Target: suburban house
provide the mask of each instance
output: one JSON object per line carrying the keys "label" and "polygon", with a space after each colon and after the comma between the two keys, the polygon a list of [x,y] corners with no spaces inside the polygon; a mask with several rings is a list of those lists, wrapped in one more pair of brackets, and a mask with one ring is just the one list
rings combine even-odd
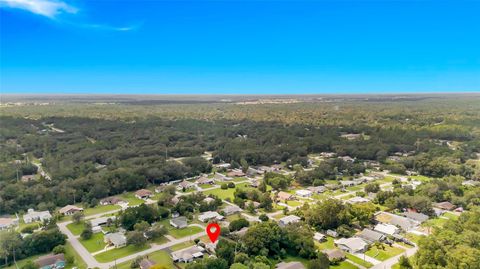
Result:
{"label": "suburban house", "polygon": [[339,136],[348,140],[354,140],[358,139],[362,137],[362,134],[350,133],[346,133],[348,134],[342,134]]}
{"label": "suburban house", "polygon": [[220,181],[230,181],[234,179],[230,177],[228,177],[220,173],[215,173],[214,178],[215,180]]}
{"label": "suburban house", "polygon": [[326,231],[326,233],[327,235],[335,238],[338,237],[338,233],[334,230],[330,230],[330,229]]}
{"label": "suburban house", "polygon": [[116,233],[112,233],[106,234],[104,238],[104,242],[109,245],[113,245],[115,248],[119,248],[125,246],[126,246],[126,238],[124,234],[117,232]]}
{"label": "suburban house", "polygon": [[374,227],[375,232],[376,231],[382,233],[386,235],[394,235],[399,233],[399,229],[397,226],[389,224],[379,223]]}
{"label": "suburban house", "polygon": [[227,169],[231,167],[231,164],[229,163],[222,163],[220,164],[214,164],[214,167]]}
{"label": "suburban house", "polygon": [[346,162],[351,162],[352,164],[355,160],[355,159],[349,156],[341,156],[343,157],[338,157],[341,159]]}
{"label": "suburban house", "polygon": [[366,251],[368,247],[368,243],[363,240],[363,239],[357,237],[353,237],[351,238],[342,238],[334,241],[335,245],[336,245],[341,249],[350,253],[355,253],[362,252]]}
{"label": "suburban house", "polygon": [[195,259],[198,258],[202,258],[204,254],[205,249],[199,246],[193,246],[188,248],[175,251],[171,253],[172,260],[175,262],[182,262],[187,263],[191,262]]}
{"label": "suburban house", "polygon": [[288,224],[295,223],[299,222],[301,220],[300,217],[293,215],[289,215],[284,217],[280,219],[279,220],[279,225],[282,227],[284,227],[288,225]]}
{"label": "suburban house", "polygon": [[192,189],[196,188],[196,184],[192,183],[193,182],[185,181],[185,180],[181,182],[176,186],[177,190],[181,191],[185,189],[185,190]]}
{"label": "suburban house", "polygon": [[211,185],[215,184],[215,180],[213,178],[209,178],[204,176],[200,177],[196,180],[196,182],[198,185],[211,184]]}
{"label": "suburban house", "polygon": [[246,175],[252,177],[262,174],[263,174],[263,171],[260,171],[251,167],[250,166],[247,170]]}
{"label": "suburban house", "polygon": [[64,207],[60,209],[59,208],[59,213],[65,215],[72,215],[77,212],[83,212],[83,208],[78,207],[73,205],[68,205]]}
{"label": "suburban house", "polygon": [[41,221],[41,222],[50,220],[52,217],[52,216],[49,211],[38,211],[38,212],[33,209],[28,209],[27,213],[23,216],[23,219],[25,223],[29,223],[37,221]]}
{"label": "suburban house", "polygon": [[369,229],[365,228],[358,234],[356,235],[360,238],[361,238],[370,243],[378,242],[382,241],[386,239],[386,236],[383,234],[379,232]]}
{"label": "suburban house", "polygon": [[344,252],[340,249],[328,249],[323,251],[323,253],[327,256],[330,261],[337,261],[344,260],[346,256]]}
{"label": "suburban house", "polygon": [[480,185],[480,181],[468,180],[467,180],[463,182],[462,183],[463,186],[472,187]]}
{"label": "suburban house", "polygon": [[127,204],[129,203],[117,197],[108,197],[106,198],[105,198],[100,201],[100,205],[116,205]]}
{"label": "suburban house", "polygon": [[59,253],[61,254],[52,254],[44,256],[42,256],[37,259],[36,259],[34,263],[38,266],[39,269],[61,269],[65,267],[65,258],[63,253]]}
{"label": "suburban house", "polygon": [[352,204],[365,203],[370,202],[370,200],[366,198],[357,196],[353,197],[347,200],[346,202]]}
{"label": "suburban house", "polygon": [[202,213],[198,216],[198,220],[202,222],[206,222],[212,220],[222,220],[224,217],[218,213],[213,211],[207,211]]}
{"label": "suburban house", "polygon": [[310,197],[312,196],[312,192],[309,190],[298,190],[295,192],[297,196],[302,197]]}
{"label": "suburban house", "polygon": [[21,181],[24,182],[29,182],[35,180],[35,175],[24,175],[21,177]]}
{"label": "suburban house", "polygon": [[308,187],[307,190],[308,190],[315,194],[319,194],[324,192],[328,189],[324,186],[311,186],[313,187]]}
{"label": "suburban house", "polygon": [[419,222],[412,219],[397,215],[387,212],[380,212],[375,215],[375,220],[380,223],[389,224],[394,225],[399,227],[404,231],[408,231],[416,227],[420,224]]}
{"label": "suburban house", "polygon": [[144,259],[140,261],[139,265],[140,269],[148,269],[157,263],[155,263],[155,262],[147,258],[144,258]]}
{"label": "suburban house", "polygon": [[322,242],[326,240],[326,236],[324,234],[317,232],[315,232],[314,235],[313,239],[319,242]]}
{"label": "suburban house", "polygon": [[181,217],[174,218],[170,220],[170,225],[178,229],[180,229],[184,228],[188,226],[187,218],[183,216]]}
{"label": "suburban house", "polygon": [[243,210],[239,207],[235,205],[229,205],[227,206],[222,210],[225,214],[227,216],[237,213],[242,211]]}
{"label": "suburban house", "polygon": [[207,197],[202,201],[208,204],[214,202],[215,200],[215,199],[211,197]]}
{"label": "suburban house", "polygon": [[286,201],[290,200],[294,200],[295,198],[295,196],[291,194],[281,191],[277,193],[278,200],[281,200]]}
{"label": "suburban house", "polygon": [[18,218],[3,217],[0,217],[0,230],[8,229],[12,227],[18,226],[19,222]]}
{"label": "suburban house", "polygon": [[239,169],[234,169],[227,173],[228,178],[229,177],[241,177],[245,176],[245,172],[244,174],[243,171]]}
{"label": "suburban house", "polygon": [[150,197],[154,195],[153,194],[150,190],[144,189],[140,189],[135,192],[135,197],[139,198],[137,199],[142,199],[146,200],[150,198]]}
{"label": "suburban house", "polygon": [[402,215],[417,222],[422,223],[428,220],[429,218],[429,216],[421,213],[413,212],[406,212],[402,214]]}
{"label": "suburban house", "polygon": [[110,221],[113,221],[117,218],[114,216],[110,216],[108,217],[101,217],[90,220],[90,222],[92,226],[92,228],[98,226],[106,225],[109,221],[110,218]]}
{"label": "suburban house", "polygon": [[451,211],[455,209],[457,207],[451,203],[447,201],[445,201],[443,202],[436,203],[433,205],[436,209],[437,208],[447,211]]}
{"label": "suburban house", "polygon": [[258,188],[260,184],[259,180],[253,179],[250,181],[250,187],[257,188]]}
{"label": "suburban house", "polygon": [[275,268],[278,269],[305,269],[305,267],[302,263],[298,262],[281,262],[277,264]]}
{"label": "suburban house", "polygon": [[357,182],[356,182],[352,180],[342,180],[341,182],[340,180],[340,185],[341,183],[342,187],[348,187],[352,186],[357,185]]}

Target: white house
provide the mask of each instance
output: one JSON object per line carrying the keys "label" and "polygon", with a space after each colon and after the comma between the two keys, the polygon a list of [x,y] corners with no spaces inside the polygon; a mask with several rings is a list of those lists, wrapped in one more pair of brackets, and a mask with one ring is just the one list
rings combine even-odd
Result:
{"label": "white house", "polygon": [[315,232],[314,235],[314,240],[319,241],[317,242],[321,242],[325,240],[326,238],[326,236],[325,235],[321,233]]}
{"label": "white house", "polygon": [[374,227],[375,232],[376,231],[387,235],[392,235],[397,234],[399,233],[399,229],[397,226],[389,224],[379,223]]}
{"label": "white house", "polygon": [[59,208],[59,213],[65,215],[72,215],[77,212],[83,212],[83,208],[78,207],[73,205],[68,205],[64,207],[60,209]]}
{"label": "white house", "polygon": [[282,227],[284,227],[291,223],[296,223],[300,221],[301,220],[300,217],[293,215],[289,215],[284,217],[279,220],[279,225]]}
{"label": "white house", "polygon": [[28,209],[28,211],[23,217],[25,223],[30,223],[36,221],[40,221],[42,222],[46,220],[50,220],[52,217],[49,211],[41,211],[37,212],[33,209]]}
{"label": "white house", "polygon": [[116,248],[120,248],[121,247],[126,246],[127,241],[125,235],[117,232],[118,233],[110,233],[105,235],[104,240],[106,244],[112,245]]}
{"label": "white house", "polygon": [[308,190],[297,190],[296,193],[297,196],[304,197],[311,197],[312,195],[312,191]]}
{"label": "white house", "polygon": [[353,238],[342,238],[334,241],[335,244],[341,249],[348,252],[352,253],[365,252],[368,246],[368,243],[363,240],[363,239],[355,237],[351,237]]}
{"label": "white house", "polygon": [[175,262],[182,262],[187,263],[191,262],[195,259],[198,258],[202,258],[204,254],[205,249],[199,246],[193,246],[188,248],[176,251],[171,253],[172,260]]}
{"label": "white house", "polygon": [[212,220],[222,220],[224,217],[218,213],[213,211],[207,211],[202,213],[198,216],[198,220],[202,222],[206,222]]}

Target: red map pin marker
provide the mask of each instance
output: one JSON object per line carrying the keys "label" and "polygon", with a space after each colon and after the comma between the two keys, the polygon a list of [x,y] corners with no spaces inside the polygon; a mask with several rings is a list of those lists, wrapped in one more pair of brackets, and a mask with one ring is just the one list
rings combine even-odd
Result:
{"label": "red map pin marker", "polygon": [[218,238],[220,234],[220,226],[216,223],[211,223],[207,225],[206,232],[210,239],[212,243],[216,243],[215,242]]}

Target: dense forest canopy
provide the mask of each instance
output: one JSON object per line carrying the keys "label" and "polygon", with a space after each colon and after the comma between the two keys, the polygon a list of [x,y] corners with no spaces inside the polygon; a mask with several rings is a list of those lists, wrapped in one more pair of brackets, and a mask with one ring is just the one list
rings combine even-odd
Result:
{"label": "dense forest canopy", "polygon": [[[81,202],[93,205],[104,197],[138,189],[146,186],[193,176],[210,171],[212,167],[201,155],[205,152],[212,152],[213,163],[228,162],[235,166],[283,163],[305,165],[309,153],[334,152],[341,156],[350,156],[359,160],[374,160],[382,162],[387,169],[402,172],[409,168],[429,176],[438,177],[454,175],[476,180],[480,175],[477,164],[469,162],[480,150],[480,98],[452,97],[402,101],[369,102],[365,101],[311,102],[302,103],[241,105],[237,104],[177,104],[147,105],[115,104],[56,104],[1,107],[0,125],[7,128],[0,128],[0,214],[23,211],[29,208],[50,209],[75,202]],[[300,184],[312,184],[312,178],[327,177],[342,164],[328,163],[314,171],[299,176]],[[34,173],[37,168],[30,163],[37,161],[53,180],[21,182],[18,177]],[[397,152],[416,152],[397,163],[389,163],[387,157]],[[349,140],[340,136],[346,133],[363,134],[359,139]],[[362,167],[354,166],[349,171],[362,171]]]}

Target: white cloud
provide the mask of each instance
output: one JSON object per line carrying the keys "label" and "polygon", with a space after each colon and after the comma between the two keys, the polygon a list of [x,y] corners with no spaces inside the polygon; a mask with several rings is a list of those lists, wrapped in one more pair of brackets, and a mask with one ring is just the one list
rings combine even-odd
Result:
{"label": "white cloud", "polygon": [[4,6],[12,8],[16,8],[26,10],[35,14],[45,16],[53,19],[57,16],[63,13],[70,13],[74,14],[78,12],[78,9],[64,2],[55,0],[0,0],[0,6],[4,7]]}
{"label": "white cloud", "polygon": [[59,0],[0,0],[0,7],[14,8],[19,9],[25,10],[35,14],[47,17],[53,19],[59,23],[67,24],[75,27],[96,29],[100,30],[115,31],[119,31],[121,32],[135,30],[140,26],[139,24],[130,26],[120,27],[113,26],[109,25],[97,24],[93,24],[86,22],[74,22],[70,20],[60,19],[56,16],[67,13],[72,14],[76,14],[79,10],[75,7]]}

